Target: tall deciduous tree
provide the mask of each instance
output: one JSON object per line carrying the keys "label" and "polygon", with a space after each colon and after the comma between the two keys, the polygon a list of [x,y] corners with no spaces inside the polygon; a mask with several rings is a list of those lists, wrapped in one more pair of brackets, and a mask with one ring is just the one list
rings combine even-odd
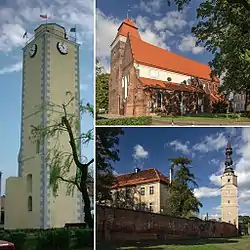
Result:
{"label": "tall deciduous tree", "polygon": [[194,188],[198,186],[196,182],[195,176],[190,170],[191,166],[190,165],[192,161],[187,158],[183,157],[178,158],[170,159],[173,176],[171,184],[169,185],[170,193],[170,197],[168,200],[168,213],[175,216],[188,217],[199,212],[199,208],[203,206],[200,201],[195,197],[193,192]]}
{"label": "tall deciduous tree", "polygon": [[99,110],[102,109],[108,110],[108,103],[109,99],[108,98],[109,82],[110,74],[106,73],[103,72],[103,68],[100,64],[98,60],[96,62],[96,108],[97,114]]}
{"label": "tall deciduous tree", "polygon": [[96,130],[96,190],[97,198],[96,198],[98,202],[104,202],[112,199],[111,194],[111,187],[115,182],[115,178],[113,174],[114,170],[112,164],[117,161],[119,161],[119,151],[118,147],[119,141],[119,136],[125,132],[120,128],[111,128],[97,127]]}
{"label": "tall deciduous tree", "polygon": [[207,50],[213,53],[214,57],[210,64],[213,70],[213,74],[223,78],[223,83],[220,88],[222,91],[243,93],[246,95],[245,110],[249,104],[250,90],[250,16],[249,3],[244,0],[232,0],[228,1],[218,0],[207,0],[200,4],[199,8],[197,10],[197,17],[199,20],[198,24],[192,30],[195,35],[198,39],[198,43],[203,44]]}
{"label": "tall deciduous tree", "polygon": [[[53,141],[54,146],[48,149],[48,154],[45,156],[50,170],[50,178],[49,182],[54,195],[57,196],[57,192],[59,187],[60,182],[66,182],[68,185],[67,194],[70,195],[76,187],[81,192],[84,205],[84,211],[85,221],[91,229],[94,225],[91,213],[91,204],[88,192],[89,185],[92,185],[92,177],[89,173],[89,168],[94,161],[94,158],[88,161],[86,157],[81,157],[80,145],[87,145],[93,138],[93,128],[85,133],[79,133],[80,129],[80,121],[78,115],[69,111],[74,98],[69,91],[65,95],[69,97],[69,101],[61,105],[50,103],[44,107],[47,111],[51,110],[51,115],[60,114],[56,120],[50,120],[50,124],[46,127],[42,125],[32,127],[31,139],[39,143],[42,141],[49,140]],[[93,106],[89,104],[85,105],[80,104],[80,114],[89,113],[93,119]],[[70,152],[62,146],[63,142],[60,142],[60,135],[67,134],[71,150]],[[72,168],[75,164],[77,171],[72,175]]]}

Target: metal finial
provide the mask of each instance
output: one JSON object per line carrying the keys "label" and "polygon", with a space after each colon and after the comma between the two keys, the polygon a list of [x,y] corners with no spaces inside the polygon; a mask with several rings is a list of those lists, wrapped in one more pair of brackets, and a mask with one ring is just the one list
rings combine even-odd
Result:
{"label": "metal finial", "polygon": [[131,11],[130,6],[131,5],[128,5],[127,14],[127,19],[129,19],[129,12]]}

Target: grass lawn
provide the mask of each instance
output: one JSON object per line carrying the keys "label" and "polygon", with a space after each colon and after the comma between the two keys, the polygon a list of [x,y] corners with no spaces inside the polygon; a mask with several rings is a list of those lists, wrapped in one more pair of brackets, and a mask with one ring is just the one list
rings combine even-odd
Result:
{"label": "grass lawn", "polygon": [[159,241],[145,242],[129,243],[121,245],[104,245],[98,244],[96,248],[98,250],[104,250],[108,249],[113,250],[133,250],[137,249],[144,250],[245,250],[250,249],[250,237],[239,237],[241,238],[221,239],[223,238],[211,239],[204,239],[190,240],[170,242],[170,241],[161,242]]}
{"label": "grass lawn", "polygon": [[172,121],[178,125],[178,123],[182,124],[186,124],[209,125],[217,124],[218,125],[222,124],[226,125],[237,124],[250,124],[250,118],[242,117],[236,118],[228,117],[219,117],[213,116],[215,117],[199,116],[167,116],[165,117],[153,117],[153,122],[152,120],[153,125],[170,124],[172,123]]}

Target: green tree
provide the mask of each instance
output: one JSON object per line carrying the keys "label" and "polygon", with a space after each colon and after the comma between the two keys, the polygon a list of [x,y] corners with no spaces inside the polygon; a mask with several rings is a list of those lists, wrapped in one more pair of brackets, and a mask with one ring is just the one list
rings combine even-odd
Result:
{"label": "green tree", "polygon": [[168,200],[168,213],[174,216],[186,217],[190,217],[199,212],[199,208],[203,206],[200,201],[195,197],[193,192],[195,187],[197,187],[196,179],[194,174],[190,170],[191,166],[190,165],[192,161],[187,158],[183,157],[177,157],[179,158],[170,159],[172,172],[172,173],[176,173],[172,175],[173,178],[169,186],[170,192],[170,196]]}
{"label": "green tree", "polygon": [[109,98],[108,100],[109,82],[110,74],[106,73],[103,72],[103,68],[100,64],[98,60],[96,62],[96,112],[98,113],[99,110],[102,109],[108,110],[108,106]]}
{"label": "green tree", "polygon": [[[192,28],[192,31],[198,40],[198,44],[203,44],[208,51],[212,52],[213,56],[213,60],[209,63],[212,69],[212,74],[222,78],[222,86],[218,89],[226,95],[227,97],[229,93],[242,93],[246,95],[245,106],[245,111],[250,103],[250,21],[250,4],[249,0],[207,0],[202,2],[197,10],[197,18],[199,21],[196,26]],[[191,0],[168,0],[165,2],[169,5],[174,4],[181,10],[190,4]]]}
{"label": "green tree", "polygon": [[119,161],[119,151],[118,147],[119,143],[119,136],[124,133],[122,128],[113,128],[98,127],[96,130],[96,186],[97,202],[101,202],[112,201],[111,192],[111,188],[114,183],[115,185],[115,178],[113,174],[114,170],[112,164],[117,161]]}
{"label": "green tree", "polygon": [[231,92],[240,93],[244,93],[246,96],[245,109],[246,111],[250,98],[250,60],[250,18],[249,3],[244,0],[232,0],[228,1],[220,0],[207,0],[200,4],[199,8],[197,10],[197,17],[199,21],[196,26],[192,30],[195,35],[198,39],[198,44],[204,45],[206,49],[213,54],[213,60],[209,63],[212,69],[212,74],[222,78],[222,85],[219,89],[227,94]]}
{"label": "green tree", "polygon": [[[93,128],[84,133],[80,133],[80,122],[79,117],[77,114],[70,112],[71,106],[75,99],[69,91],[65,94],[68,98],[70,100],[61,105],[51,103],[44,105],[43,109],[46,109],[47,111],[53,119],[50,119],[50,123],[46,128],[42,125],[32,126],[31,135],[31,139],[37,144],[43,141],[45,142],[49,139],[52,142],[46,156],[47,165],[50,170],[50,178],[49,183],[55,197],[57,196],[57,192],[59,188],[60,182],[67,182],[67,194],[71,195],[76,187],[81,192],[84,205],[84,211],[85,221],[91,229],[94,225],[91,213],[91,204],[88,192],[89,185],[92,185],[92,177],[89,172],[89,168],[94,161],[94,159],[88,161],[86,157],[82,157],[80,150],[80,146],[87,145],[93,138]],[[81,115],[86,114],[90,114],[93,119],[93,106],[89,104],[85,105],[81,104],[79,106]],[[63,134],[67,134],[69,139],[69,143],[71,150],[70,152],[61,145],[60,140],[60,136]],[[75,164],[77,171],[72,175],[72,169]]]}

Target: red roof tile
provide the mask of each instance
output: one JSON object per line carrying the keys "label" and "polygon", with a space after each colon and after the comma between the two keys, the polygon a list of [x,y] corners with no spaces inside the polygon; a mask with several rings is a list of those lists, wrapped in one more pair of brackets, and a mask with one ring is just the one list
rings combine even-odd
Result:
{"label": "red roof tile", "polygon": [[126,36],[127,38],[128,33],[132,36],[136,37],[136,38],[140,39],[140,35],[138,29],[138,27],[129,19],[125,19],[118,29],[117,37],[119,35]]}
{"label": "red roof tile", "polygon": [[131,186],[139,184],[143,184],[152,182],[159,181],[166,183],[170,182],[169,181],[168,178],[164,175],[158,170],[154,168],[149,168],[151,169],[143,170],[142,170],[136,173],[134,172],[135,173],[124,174],[116,176],[116,184],[112,187],[115,188],[129,186]]}
{"label": "red roof tile", "polygon": [[179,84],[178,83],[166,82],[159,80],[152,79],[148,78],[144,78],[140,77],[139,80],[145,86],[156,88],[160,88],[172,91],[178,91],[191,92],[195,92],[204,93],[204,91],[202,89],[195,87],[191,85]]}
{"label": "red roof tile", "polygon": [[[211,70],[209,66],[192,60],[164,49],[155,46],[142,40],[137,38],[136,36],[131,34],[129,37],[131,45],[134,60],[139,63],[149,66],[174,72],[196,77],[203,79],[212,80],[210,76]],[[213,81],[220,82],[216,77]]]}

